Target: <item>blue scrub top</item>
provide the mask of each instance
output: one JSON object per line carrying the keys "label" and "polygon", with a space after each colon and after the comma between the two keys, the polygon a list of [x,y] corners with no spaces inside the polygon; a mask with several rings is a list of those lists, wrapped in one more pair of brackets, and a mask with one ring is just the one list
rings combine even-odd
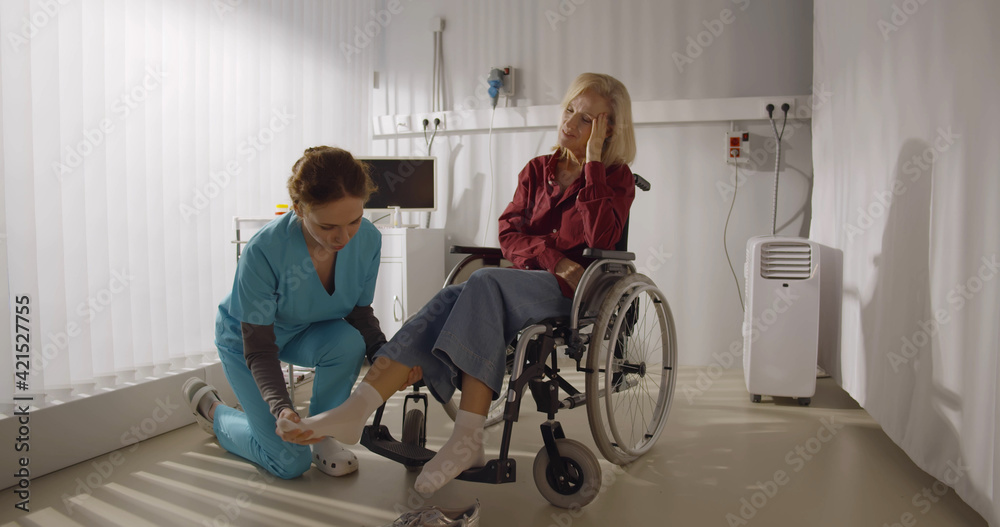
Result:
{"label": "blue scrub top", "polygon": [[381,233],[367,219],[363,219],[358,232],[337,255],[335,271],[335,292],[330,296],[320,281],[307,248],[300,220],[292,211],[266,225],[249,240],[238,262],[233,289],[220,304],[216,322],[216,346],[242,354],[243,346],[240,322],[258,325],[274,325],[277,347],[281,350],[293,338],[313,323],[345,318],[356,306],[367,306],[372,304],[380,259]]}

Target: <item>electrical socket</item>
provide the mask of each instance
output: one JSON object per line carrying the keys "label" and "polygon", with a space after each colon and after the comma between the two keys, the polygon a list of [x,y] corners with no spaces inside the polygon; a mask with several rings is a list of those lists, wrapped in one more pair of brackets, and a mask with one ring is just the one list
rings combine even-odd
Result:
{"label": "electrical socket", "polygon": [[788,117],[794,117],[795,107],[795,99],[790,97],[788,98],[779,98],[765,99],[760,103],[761,117],[767,119],[769,116],[766,108],[767,104],[774,104],[773,117],[776,121],[783,119],[785,114],[781,109],[781,105],[786,103],[789,104]]}
{"label": "electrical socket", "polygon": [[750,139],[750,135],[748,131],[736,131],[726,132],[725,153],[725,159],[727,164],[732,164],[736,165],[748,163],[749,159]]}
{"label": "electrical socket", "polygon": [[[415,131],[425,131],[430,132],[435,130],[434,120],[436,119],[440,120],[436,130],[441,131],[445,129],[446,119],[445,120],[446,112],[430,112],[432,113],[419,114],[415,115],[414,118],[417,126]],[[424,123],[425,119],[428,122],[425,129]]]}
{"label": "electrical socket", "polygon": [[511,66],[505,66],[501,67],[494,67],[500,70],[504,73],[503,81],[503,85],[500,90],[499,95],[513,98],[515,86],[515,76],[514,78],[515,69]]}
{"label": "electrical socket", "polygon": [[430,130],[434,130],[435,126],[434,122],[437,118],[440,121],[436,128],[439,131],[444,130],[446,125],[445,112],[433,112],[428,117],[430,124],[428,128]]}

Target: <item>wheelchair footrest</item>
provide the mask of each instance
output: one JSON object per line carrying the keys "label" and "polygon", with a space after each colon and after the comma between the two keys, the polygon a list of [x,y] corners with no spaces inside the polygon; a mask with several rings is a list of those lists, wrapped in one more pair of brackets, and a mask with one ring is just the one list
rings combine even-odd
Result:
{"label": "wheelchair footrest", "polygon": [[516,473],[516,463],[514,459],[510,458],[504,460],[495,459],[488,461],[486,465],[482,467],[472,468],[465,471],[458,475],[456,479],[475,482],[496,484],[512,482],[515,481]]}
{"label": "wheelchair footrest", "polygon": [[394,439],[389,432],[387,427],[383,425],[376,426],[370,425],[364,427],[360,443],[372,452],[408,466],[422,466],[434,456],[435,452],[417,445],[403,443]]}

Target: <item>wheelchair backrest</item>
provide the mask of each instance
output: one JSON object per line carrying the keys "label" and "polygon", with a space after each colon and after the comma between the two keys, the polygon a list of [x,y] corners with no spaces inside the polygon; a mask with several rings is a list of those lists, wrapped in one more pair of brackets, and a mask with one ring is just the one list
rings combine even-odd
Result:
{"label": "wheelchair backrest", "polygon": [[[622,231],[621,236],[615,246],[615,251],[627,251],[627,245],[630,215],[626,217],[626,221]],[[634,178],[635,186],[642,191],[648,191],[651,187],[650,183],[638,174],[633,174]]]}

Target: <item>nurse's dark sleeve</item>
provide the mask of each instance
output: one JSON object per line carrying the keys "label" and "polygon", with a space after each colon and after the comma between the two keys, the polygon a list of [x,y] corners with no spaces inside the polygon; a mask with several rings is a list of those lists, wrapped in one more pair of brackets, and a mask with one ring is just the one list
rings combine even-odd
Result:
{"label": "nurse's dark sleeve", "polygon": [[264,401],[268,403],[271,413],[277,418],[283,409],[287,408],[295,410],[291,402],[278,356],[278,349],[273,325],[255,325],[243,322],[241,326],[245,360]]}
{"label": "nurse's dark sleeve", "polygon": [[374,354],[387,342],[383,332],[381,331],[379,322],[375,315],[371,306],[356,306],[344,319],[360,332],[364,340],[366,348],[365,354],[371,364],[374,359]]}

